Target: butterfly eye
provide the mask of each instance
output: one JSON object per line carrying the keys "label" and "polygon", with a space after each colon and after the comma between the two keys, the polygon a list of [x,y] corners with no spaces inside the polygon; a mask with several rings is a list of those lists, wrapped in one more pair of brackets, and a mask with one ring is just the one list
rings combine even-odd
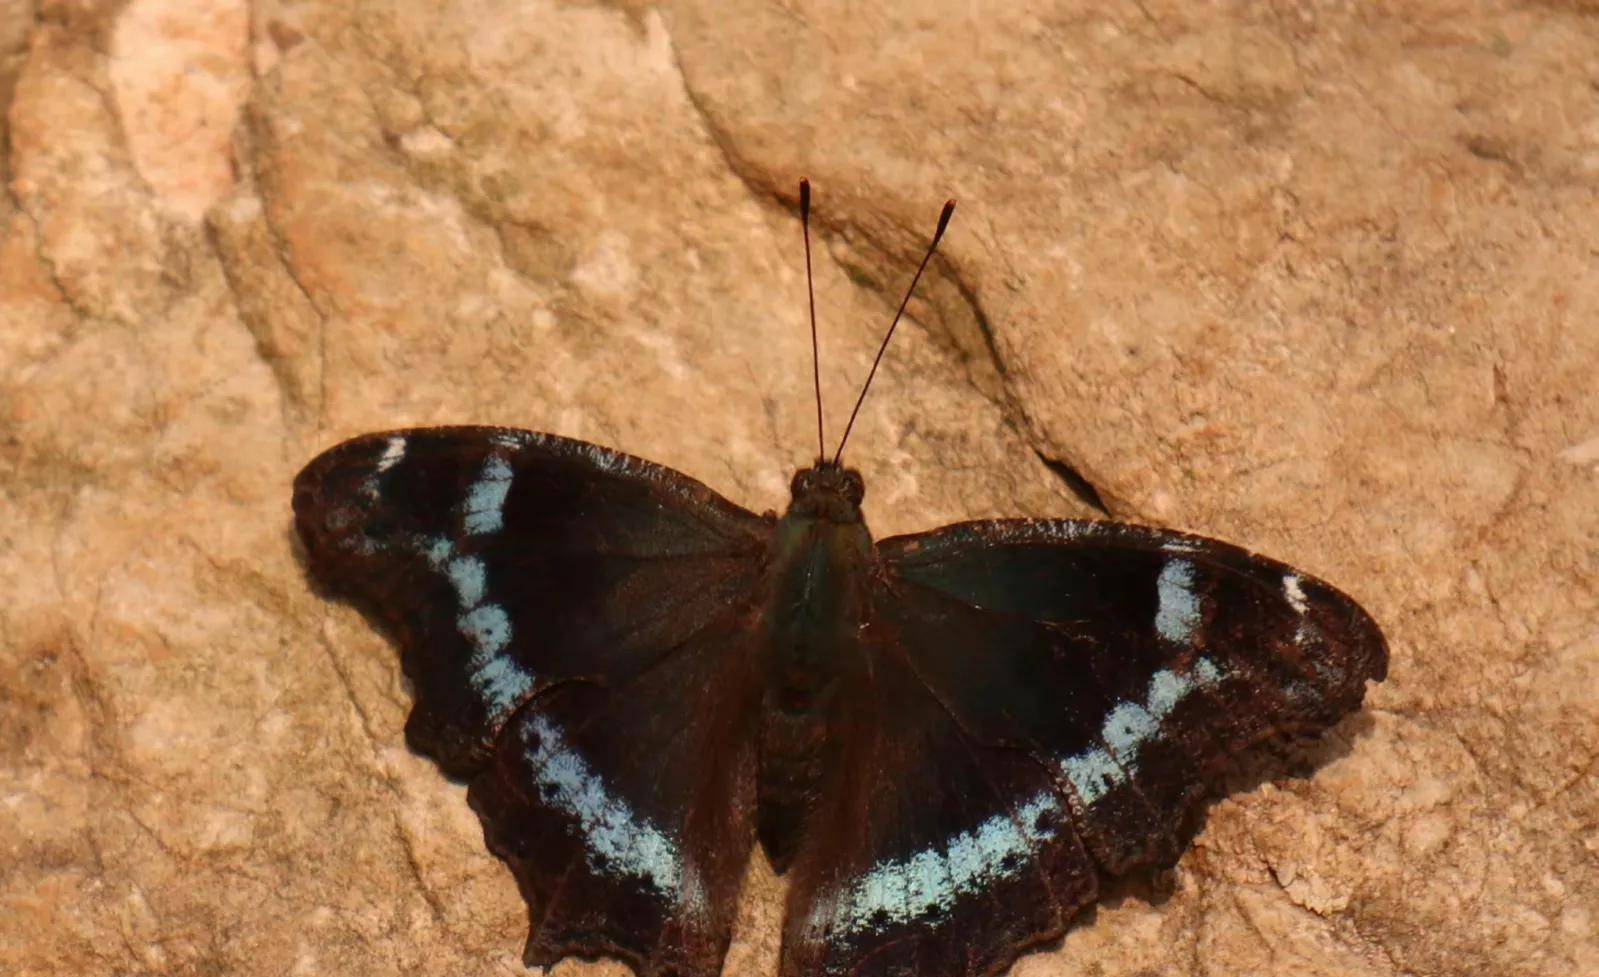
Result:
{"label": "butterfly eye", "polygon": [[853,505],[859,506],[864,498],[864,482],[862,476],[852,468],[844,471],[845,477],[845,495]]}

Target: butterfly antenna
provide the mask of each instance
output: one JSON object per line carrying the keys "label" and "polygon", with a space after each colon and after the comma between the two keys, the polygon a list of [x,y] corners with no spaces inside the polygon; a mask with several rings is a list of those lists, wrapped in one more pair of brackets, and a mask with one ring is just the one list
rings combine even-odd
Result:
{"label": "butterfly antenna", "polygon": [[850,415],[845,431],[833,460],[835,466],[839,463],[843,450],[863,402],[894,332],[922,275],[950,221],[957,202],[951,198],[944,205],[932,240],[899,306],[895,316],[879,348],[865,383]]}
{"label": "butterfly antenna", "polygon": [[818,464],[825,458],[825,441],[823,429],[823,407],[819,371],[819,348],[816,317],[809,226],[811,191],[808,179],[800,180],[800,204],[804,242],[811,336],[813,351],[813,376],[815,392],[818,432]]}

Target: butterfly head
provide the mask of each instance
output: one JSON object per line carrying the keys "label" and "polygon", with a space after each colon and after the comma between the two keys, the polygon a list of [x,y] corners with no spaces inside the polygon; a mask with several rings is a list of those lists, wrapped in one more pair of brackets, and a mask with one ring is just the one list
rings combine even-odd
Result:
{"label": "butterfly head", "polygon": [[791,483],[791,502],[788,512],[789,516],[805,516],[840,523],[853,523],[862,521],[860,505],[864,495],[864,482],[859,472],[828,461],[820,461],[815,466],[797,471]]}

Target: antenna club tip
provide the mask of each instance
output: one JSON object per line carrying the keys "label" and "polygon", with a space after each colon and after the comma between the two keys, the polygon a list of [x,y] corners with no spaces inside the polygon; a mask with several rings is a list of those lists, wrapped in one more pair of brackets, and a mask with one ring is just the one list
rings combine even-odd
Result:
{"label": "antenna club tip", "polygon": [[956,201],[952,198],[947,200],[942,210],[934,236],[934,241],[935,245],[948,227],[956,206]]}

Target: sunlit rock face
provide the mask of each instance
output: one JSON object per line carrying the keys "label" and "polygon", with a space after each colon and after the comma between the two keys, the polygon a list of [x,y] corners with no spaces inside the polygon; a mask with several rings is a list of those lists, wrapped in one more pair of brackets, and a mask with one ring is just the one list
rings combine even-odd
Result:
{"label": "sunlit rock face", "polygon": [[[351,434],[415,424],[495,422],[601,441],[682,470],[756,510],[777,509],[816,445],[795,184],[810,177],[827,430],[837,435],[942,199],[961,204],[849,442],[879,537],[976,517],[1089,513],[1042,458],[1077,471],[1115,516],[1228,537],[1341,584],[1385,625],[1394,661],[1367,714],[1313,750],[1314,778],[1266,776],[1210,811],[1195,846],[1170,875],[1113,902],[1016,973],[1584,973],[1599,969],[1593,852],[1599,665],[1595,281],[1593,29],[1576,8],[1217,9],[1194,5],[826,6],[159,2],[28,1],[0,6],[0,624],[0,972],[463,973],[515,966],[528,913],[459,791],[403,746],[409,694],[391,648],[354,613],[310,593],[289,525],[290,480],[315,452]],[[772,972],[785,887],[759,860],[749,871],[727,973]],[[1190,617],[1174,578],[1165,623],[1179,636]],[[572,973],[622,973],[617,964],[569,964]]]}

